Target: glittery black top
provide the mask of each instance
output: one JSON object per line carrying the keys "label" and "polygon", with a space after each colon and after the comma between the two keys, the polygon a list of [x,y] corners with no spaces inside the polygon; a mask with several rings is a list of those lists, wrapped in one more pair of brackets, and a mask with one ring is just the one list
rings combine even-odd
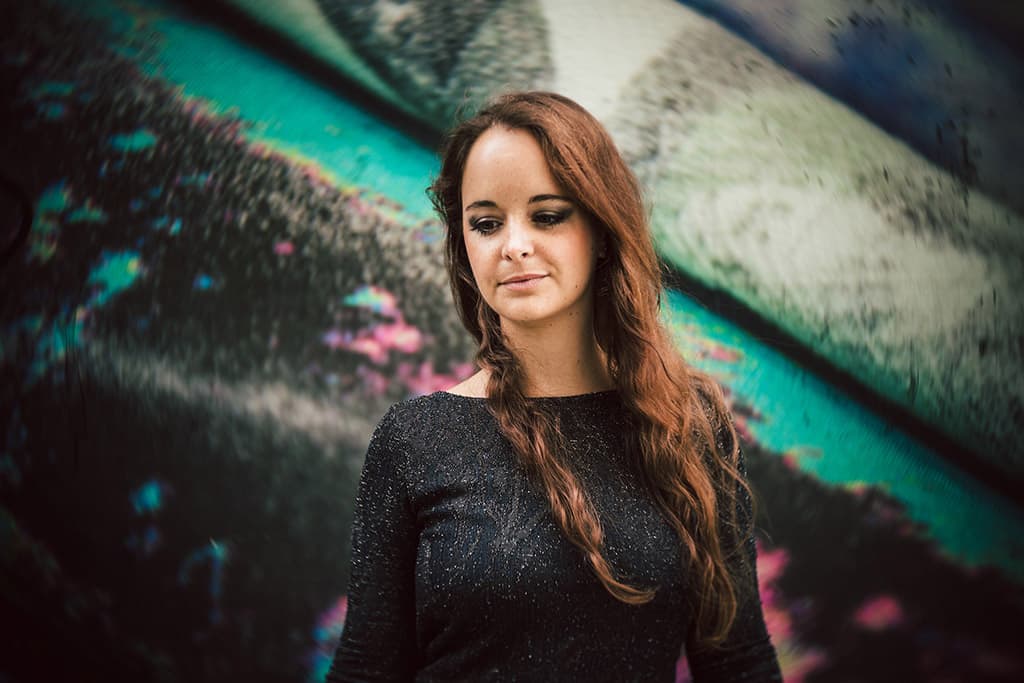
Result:
{"label": "glittery black top", "polygon": [[[653,505],[625,458],[621,438],[627,426],[618,393],[609,391],[570,397],[537,398],[558,414],[570,460],[599,513],[605,534],[605,553],[617,575],[633,586],[659,587],[652,602],[630,606],[611,597],[555,523],[545,498],[531,486],[483,400],[440,392],[395,404],[380,422],[371,440],[356,497],[347,620],[327,681],[675,681],[679,656],[693,625],[693,609],[676,534]],[[689,646],[687,660],[695,682],[782,680],[755,592],[741,607],[725,649],[711,652]],[[747,557],[756,552],[750,538]]]}

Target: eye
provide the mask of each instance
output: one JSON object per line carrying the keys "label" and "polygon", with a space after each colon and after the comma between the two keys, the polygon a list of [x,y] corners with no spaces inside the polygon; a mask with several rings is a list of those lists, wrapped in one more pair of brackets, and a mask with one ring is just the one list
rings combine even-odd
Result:
{"label": "eye", "polygon": [[484,235],[488,235],[494,232],[500,227],[500,223],[497,219],[486,217],[481,217],[470,220],[470,226],[471,230],[478,232]]}
{"label": "eye", "polygon": [[536,223],[546,226],[551,226],[559,224],[565,221],[572,213],[572,209],[564,209],[559,211],[545,211],[534,214],[533,219]]}

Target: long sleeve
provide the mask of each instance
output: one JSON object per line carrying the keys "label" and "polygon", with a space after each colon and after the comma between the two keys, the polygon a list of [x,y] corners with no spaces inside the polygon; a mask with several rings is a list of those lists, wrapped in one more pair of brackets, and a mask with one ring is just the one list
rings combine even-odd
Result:
{"label": "long sleeve", "polygon": [[370,442],[361,475],[355,504],[351,552],[351,569],[348,593],[348,610],[342,637],[326,680],[330,683],[365,681],[407,681],[413,679],[416,663],[414,580],[417,536],[415,520],[410,506],[406,465],[407,453],[401,448],[392,408],[382,419]]}
{"label": "long sleeve", "polygon": [[[781,682],[782,678],[775,651],[766,629],[759,592],[756,569],[756,543],[752,532],[743,540],[744,552],[732,554],[737,564],[732,569],[740,581],[737,592],[740,600],[735,620],[725,641],[720,648],[702,649],[692,640],[692,629],[686,643],[687,659],[694,683],[713,683],[731,681],[766,681]],[[742,487],[737,498],[739,528],[747,528],[752,514],[752,501]],[[719,432],[720,446],[731,447],[731,440]],[[739,454],[739,468],[742,475],[747,476],[742,453]]]}

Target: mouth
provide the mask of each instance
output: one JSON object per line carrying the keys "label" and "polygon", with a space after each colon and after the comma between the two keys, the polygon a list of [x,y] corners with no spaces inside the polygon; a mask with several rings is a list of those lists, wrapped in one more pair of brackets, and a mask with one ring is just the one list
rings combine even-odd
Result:
{"label": "mouth", "polygon": [[510,277],[500,282],[499,285],[523,285],[546,277],[546,274],[523,274]]}

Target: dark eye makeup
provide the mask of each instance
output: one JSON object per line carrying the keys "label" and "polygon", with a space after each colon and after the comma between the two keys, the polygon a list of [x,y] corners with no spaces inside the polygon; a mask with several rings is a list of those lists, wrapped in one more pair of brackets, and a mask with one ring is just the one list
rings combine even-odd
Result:
{"label": "dark eye makeup", "polygon": [[499,221],[492,218],[483,217],[473,219],[469,222],[471,230],[479,232],[483,234],[489,234],[495,231],[499,226]]}
{"label": "dark eye makeup", "polygon": [[[533,223],[543,227],[551,227],[565,222],[572,214],[574,210],[571,206],[560,210],[543,210],[535,212],[532,216]],[[469,220],[470,229],[486,235],[495,232],[501,225],[501,221],[492,217],[480,217]]]}
{"label": "dark eye makeup", "polygon": [[545,211],[537,212],[533,217],[534,221],[541,224],[550,226],[560,224],[569,218],[573,211],[572,207],[556,211]]}

